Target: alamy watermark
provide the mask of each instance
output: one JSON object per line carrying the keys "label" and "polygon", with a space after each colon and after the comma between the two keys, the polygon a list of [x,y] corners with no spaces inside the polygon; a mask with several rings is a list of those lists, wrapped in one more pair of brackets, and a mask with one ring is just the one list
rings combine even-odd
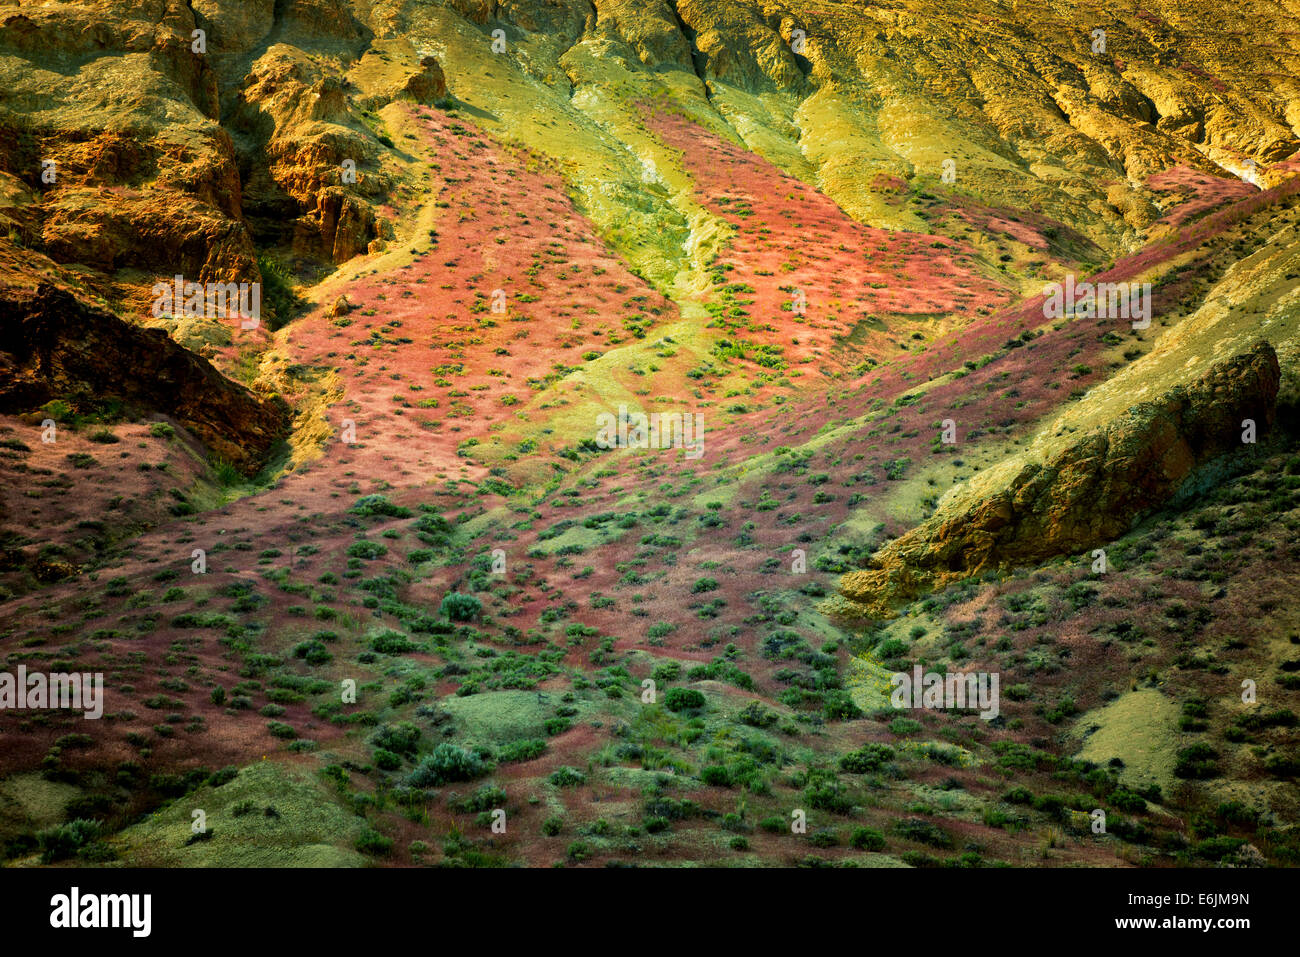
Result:
{"label": "alamy watermark", "polygon": [[187,282],[178,273],[172,283],[158,282],[152,287],[153,301],[152,314],[155,318],[170,317],[215,318],[240,317],[242,329],[256,329],[260,323],[261,283],[235,282],[224,283],[214,282],[205,283]]}
{"label": "alamy watermark", "polygon": [[104,701],[104,678],[102,673],[28,673],[25,665],[19,665],[16,676],[7,672],[0,673],[0,709],[60,709],[83,710],[85,718],[94,720],[102,717]]}
{"label": "alamy watermark", "polygon": [[597,431],[595,442],[599,448],[665,449],[679,447],[685,450],[685,458],[693,460],[701,458],[704,450],[704,428],[701,413],[659,413],[628,412],[627,405],[620,405],[617,416],[609,411],[596,416]]}
{"label": "alamy watermark", "polygon": [[999,674],[984,672],[950,673],[942,674],[935,672],[923,673],[920,665],[915,665],[912,674],[901,672],[893,674],[889,680],[893,690],[890,699],[892,707],[898,708],[978,710],[982,720],[992,720],[999,716]]}
{"label": "alamy watermark", "polygon": [[57,929],[129,929],[136,938],[149,937],[151,932],[152,895],[145,893],[116,894],[104,893],[82,893],[79,887],[73,885],[68,893],[51,896],[50,927]]}
{"label": "alamy watermark", "polygon": [[1044,287],[1043,316],[1049,319],[1076,316],[1102,318],[1117,318],[1131,320],[1133,329],[1147,329],[1151,322],[1151,283],[1109,283],[1075,282],[1074,274],[1067,274],[1064,283],[1053,282]]}

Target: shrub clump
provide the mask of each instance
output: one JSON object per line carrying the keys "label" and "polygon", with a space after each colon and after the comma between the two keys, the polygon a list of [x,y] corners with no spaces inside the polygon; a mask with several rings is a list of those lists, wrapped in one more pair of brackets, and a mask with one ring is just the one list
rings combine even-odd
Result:
{"label": "shrub clump", "polygon": [[896,828],[899,834],[905,838],[939,848],[947,848],[952,846],[952,839],[950,835],[933,823],[920,818],[908,818],[897,823]]}
{"label": "shrub clump", "polygon": [[85,819],[77,819],[70,822],[38,832],[36,836],[38,846],[41,851],[41,862],[45,864],[71,857],[97,837],[100,831],[100,825],[97,821]]}
{"label": "shrub clump", "polygon": [[478,753],[466,750],[452,743],[445,742],[440,744],[428,755],[422,759],[410,776],[409,782],[412,786],[420,788],[439,786],[451,782],[472,780],[489,772],[492,768]]}
{"label": "shrub clump", "polygon": [[551,774],[549,779],[551,783],[558,787],[580,786],[586,782],[586,775],[577,769],[567,766],[559,768]]}
{"label": "shrub clump", "polygon": [[760,702],[752,701],[736,715],[741,723],[758,728],[768,728],[776,724],[780,716],[775,712],[765,707]]}
{"label": "shrub clump", "polygon": [[386,630],[371,638],[371,647],[376,653],[394,655],[407,653],[420,647],[409,640],[405,634],[392,630]]}
{"label": "shrub clump", "polygon": [[500,751],[498,757],[502,763],[528,761],[541,756],[546,751],[547,745],[542,739],[521,739],[505,745]]}
{"label": "shrub clump", "polygon": [[387,553],[387,548],[381,544],[364,540],[357,540],[346,551],[347,557],[371,560],[381,557]]}
{"label": "shrub clump", "polygon": [[469,621],[476,617],[481,611],[481,603],[479,599],[472,595],[456,592],[452,592],[445,596],[440,605],[440,611],[452,621]]}
{"label": "shrub clump", "polygon": [[408,518],[413,514],[408,508],[394,504],[385,496],[381,494],[371,494],[359,498],[350,511],[355,514],[365,517],[380,516],[399,518]]}
{"label": "shrub clump", "polygon": [[318,665],[328,663],[333,657],[324,644],[318,640],[312,639],[299,643],[293,648],[294,657],[306,660],[309,664]]}
{"label": "shrub clump", "polygon": [[359,852],[377,856],[387,856],[393,848],[393,840],[368,827],[361,832],[357,839],[356,847]]}
{"label": "shrub clump", "polygon": [[703,708],[705,704],[705,698],[702,692],[695,689],[671,688],[665,696],[665,705],[670,711],[678,712]]}
{"label": "shrub clump", "polygon": [[1203,743],[1198,743],[1177,751],[1174,775],[1185,779],[1206,779],[1216,777],[1220,774],[1216,762],[1218,755],[1213,748]]}
{"label": "shrub clump", "polygon": [[879,830],[867,827],[857,827],[852,832],[850,838],[850,846],[858,850],[875,851],[882,850],[885,846],[885,837]]}
{"label": "shrub clump", "polygon": [[851,773],[866,773],[879,770],[884,764],[892,760],[895,755],[894,749],[886,745],[873,743],[869,743],[857,750],[846,754],[842,756],[839,763],[842,770]]}

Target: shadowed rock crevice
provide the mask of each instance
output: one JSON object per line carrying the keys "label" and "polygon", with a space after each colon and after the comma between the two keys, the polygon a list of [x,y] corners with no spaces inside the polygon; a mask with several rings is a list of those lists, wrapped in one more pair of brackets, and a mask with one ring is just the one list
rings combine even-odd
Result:
{"label": "shadowed rock crevice", "polygon": [[707,76],[708,57],[699,47],[697,42],[698,32],[686,23],[683,19],[676,0],[668,0],[668,7],[682,36],[686,39],[689,46],[689,53],[691,65],[701,84],[706,98],[710,98],[710,88]]}
{"label": "shadowed rock crevice", "polygon": [[997,493],[953,503],[875,554],[869,568],[844,575],[838,587],[851,613],[887,618],[899,606],[929,591],[981,572],[1026,565],[1104,545],[1129,532],[1139,520],[1170,502],[1198,468],[1221,456],[1244,449],[1242,420],[1252,419],[1261,440],[1274,426],[1281,369],[1272,345],[1261,341],[1249,351],[1213,365],[1195,384],[1173,388],[1153,402],[1142,403],[1041,463],[1029,462]]}
{"label": "shadowed rock crevice", "polygon": [[288,406],[279,398],[261,398],[221,375],[210,363],[173,342],[163,330],[138,328],[102,310],[80,303],[73,295],[48,283],[34,289],[0,289],[0,412],[27,412],[55,398],[97,404],[113,398],[122,400],[129,409],[161,412],[173,418],[201,440],[211,453],[250,477],[263,468],[276,441],[288,431]]}

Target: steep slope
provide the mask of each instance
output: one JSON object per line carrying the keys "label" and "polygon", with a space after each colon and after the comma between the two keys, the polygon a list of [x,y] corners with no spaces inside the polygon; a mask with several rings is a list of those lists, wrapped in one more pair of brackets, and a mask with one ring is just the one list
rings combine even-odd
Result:
{"label": "steep slope", "polygon": [[[58,822],[101,821],[80,860],[150,863],[483,865],[634,862],[898,866],[1295,864],[1296,840],[1295,532],[1297,525],[1297,97],[1294,5],[878,2],[177,0],[101,4],[0,2],[0,249],[11,334],[3,353],[0,642],[6,669],[102,671],[107,693],[102,721],[63,711],[1,711],[0,830],[9,859],[54,862]],[[881,686],[911,668],[1002,674],[1000,714],[893,708]],[[229,315],[156,315],[153,288],[176,277],[259,283],[267,310],[255,329]],[[1065,279],[1152,285],[1150,324],[1043,308],[1044,284]],[[699,415],[702,449],[600,441],[600,414]],[[214,833],[191,841],[185,809],[194,800],[213,811]],[[1113,825],[1098,836],[1086,820],[1100,806]],[[59,445],[35,437],[53,411]]]}

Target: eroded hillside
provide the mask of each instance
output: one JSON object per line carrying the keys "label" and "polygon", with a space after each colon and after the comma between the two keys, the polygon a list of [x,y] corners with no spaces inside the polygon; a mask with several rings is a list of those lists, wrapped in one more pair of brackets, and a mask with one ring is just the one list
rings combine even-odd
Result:
{"label": "eroded hillside", "polygon": [[[0,827],[10,859],[180,865],[671,863],[917,866],[1296,863],[1297,575],[1300,102],[1295,4],[1099,3],[295,0],[0,4],[0,645],[8,670],[103,672],[104,716],[1,709]],[[912,669],[1000,675],[999,714],[893,707],[887,679]],[[700,449],[601,442],[600,416],[620,411],[699,416]],[[1090,282],[1149,292],[1144,316],[1046,305],[1045,285]],[[157,306],[186,282],[258,291],[261,314]],[[212,832],[193,839],[190,808],[206,808]]]}

